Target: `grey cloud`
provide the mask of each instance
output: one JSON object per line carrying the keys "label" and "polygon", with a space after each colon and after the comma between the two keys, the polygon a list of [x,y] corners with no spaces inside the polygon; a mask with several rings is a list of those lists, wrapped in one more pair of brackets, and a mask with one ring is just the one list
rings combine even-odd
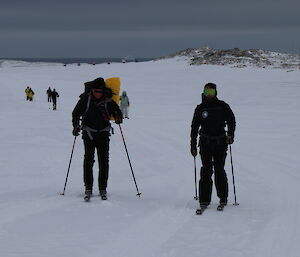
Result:
{"label": "grey cloud", "polygon": [[74,1],[70,4],[49,1],[29,1],[28,5],[23,4],[17,9],[13,6],[2,7],[0,11],[0,29],[38,29],[75,30],[98,30],[113,29],[117,30],[130,28],[134,29],[160,27],[193,26],[202,28],[207,27],[211,28],[222,27],[249,28],[262,26],[266,28],[278,26],[283,27],[296,26],[300,26],[300,20],[298,17],[298,11],[300,8],[300,3],[293,3],[293,7],[288,2],[271,4],[269,1],[261,3],[256,2],[251,2],[246,4],[235,1],[212,1],[208,3],[200,4],[204,1],[162,1],[159,4],[152,1],[147,1],[142,4],[137,1]]}
{"label": "grey cloud", "polygon": [[298,11],[300,7],[300,2],[292,0],[281,1],[261,0],[246,1],[228,0],[212,0],[208,1],[196,0],[154,0],[150,1],[126,0],[75,0],[71,1],[61,0],[31,0],[21,1],[13,0],[5,1],[1,0],[0,17],[0,30],[1,36],[0,47],[2,56],[22,55],[27,57],[76,56],[107,56],[116,57],[128,55],[143,56],[157,56],[179,50],[186,47],[197,47],[205,44],[215,47],[239,47],[268,48],[272,50],[292,50],[291,41],[300,43],[300,21]]}

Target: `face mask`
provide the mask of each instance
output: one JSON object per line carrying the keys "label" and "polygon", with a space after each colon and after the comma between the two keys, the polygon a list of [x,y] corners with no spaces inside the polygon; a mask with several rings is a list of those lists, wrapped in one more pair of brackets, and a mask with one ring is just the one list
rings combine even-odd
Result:
{"label": "face mask", "polygon": [[209,96],[215,96],[216,94],[216,89],[210,88],[205,88],[204,90],[204,94],[206,97]]}

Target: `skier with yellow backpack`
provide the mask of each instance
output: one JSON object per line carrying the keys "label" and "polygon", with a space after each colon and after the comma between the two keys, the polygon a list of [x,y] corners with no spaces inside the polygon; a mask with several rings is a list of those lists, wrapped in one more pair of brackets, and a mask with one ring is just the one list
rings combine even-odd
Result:
{"label": "skier with yellow backpack", "polygon": [[[84,157],[84,174],[85,196],[85,200],[88,201],[92,195],[93,185],[93,168],[95,151],[97,148],[97,154],[99,165],[98,187],[100,195],[103,200],[107,200],[107,192],[106,192],[109,170],[109,146],[111,126],[110,121],[111,117],[114,119],[116,124],[122,123],[122,114],[118,104],[114,101],[114,97],[112,89],[108,87],[112,81],[106,81],[102,78],[98,78],[85,84],[85,92],[80,97],[72,113],[73,133],[74,137],[78,136],[81,130],[83,139],[85,152]],[[80,125],[80,118],[82,118],[82,121]],[[120,98],[117,95],[115,99]]]}

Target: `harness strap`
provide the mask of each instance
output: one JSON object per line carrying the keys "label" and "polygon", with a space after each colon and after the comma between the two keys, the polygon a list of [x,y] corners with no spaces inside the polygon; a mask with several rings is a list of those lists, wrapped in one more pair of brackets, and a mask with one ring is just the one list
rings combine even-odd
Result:
{"label": "harness strap", "polygon": [[90,140],[93,140],[92,132],[97,133],[105,132],[109,132],[111,129],[111,125],[108,126],[103,129],[99,130],[91,128],[85,125],[83,125],[82,130],[87,132],[88,136]]}

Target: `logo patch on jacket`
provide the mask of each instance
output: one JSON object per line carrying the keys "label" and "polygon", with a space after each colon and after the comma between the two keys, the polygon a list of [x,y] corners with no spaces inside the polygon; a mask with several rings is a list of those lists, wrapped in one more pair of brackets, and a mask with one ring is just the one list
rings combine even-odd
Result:
{"label": "logo patch on jacket", "polygon": [[208,112],[207,111],[203,111],[202,113],[202,117],[205,118],[209,117],[208,116]]}

